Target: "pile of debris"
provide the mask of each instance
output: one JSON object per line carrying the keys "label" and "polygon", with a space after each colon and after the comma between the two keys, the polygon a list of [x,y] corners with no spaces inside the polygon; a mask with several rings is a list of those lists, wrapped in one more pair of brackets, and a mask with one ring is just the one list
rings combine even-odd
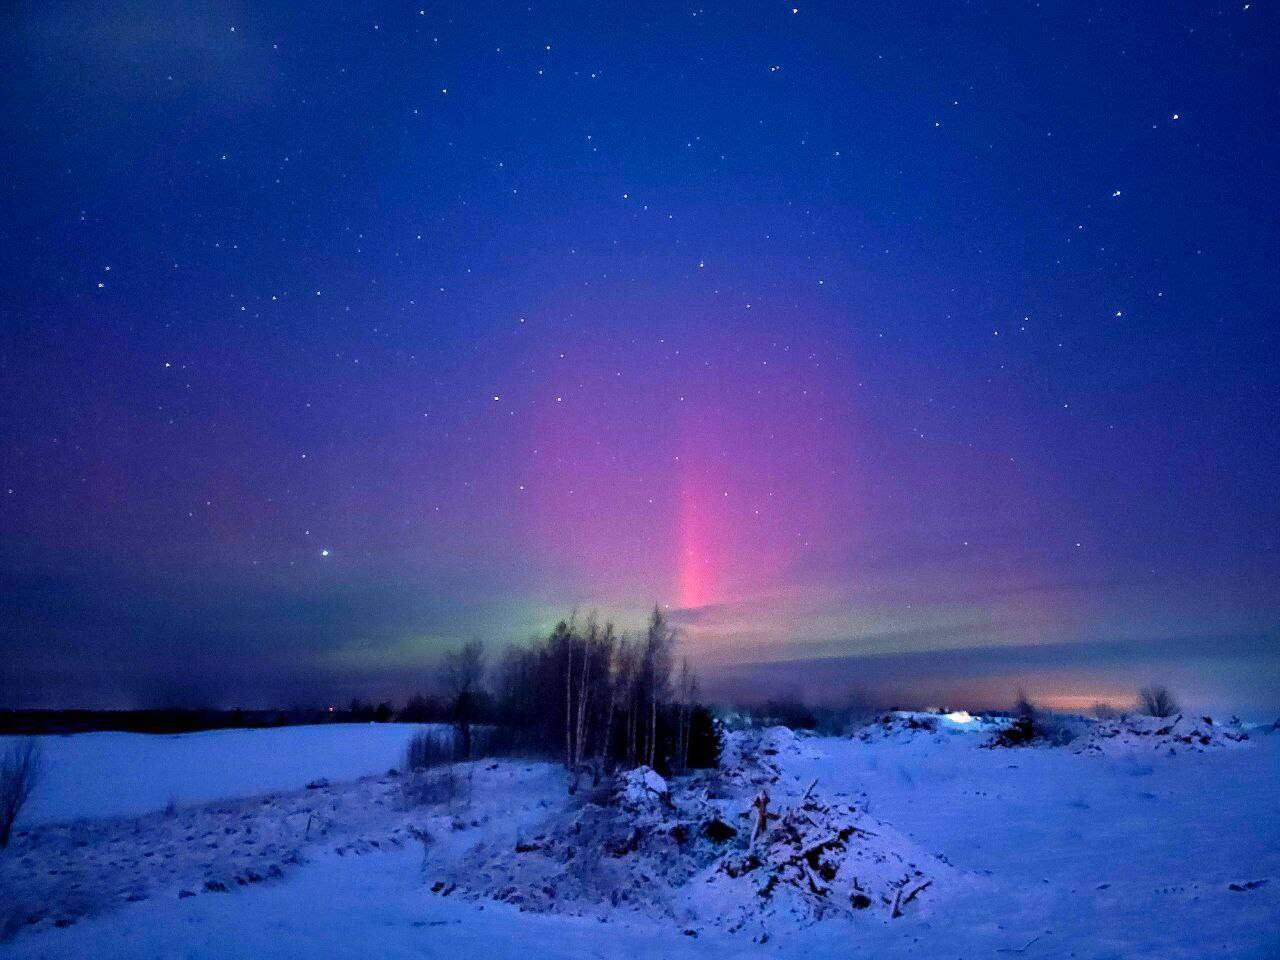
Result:
{"label": "pile of debris", "polygon": [[1226,724],[1215,722],[1211,716],[1189,717],[1180,714],[1173,718],[1157,718],[1145,716],[1125,716],[1117,719],[1099,720],[1088,724],[1086,731],[1072,745],[1073,750],[1083,753],[1112,753],[1146,749],[1166,751],[1172,755],[1189,751],[1200,752],[1226,747],[1237,747],[1248,743],[1249,735],[1236,717]]}
{"label": "pile of debris", "polygon": [[585,794],[578,801],[548,816],[532,833],[480,845],[442,876],[430,875],[430,856],[425,864],[432,892],[496,900],[537,912],[593,913],[603,906],[674,916],[673,893],[718,856],[721,846],[736,837],[739,830],[723,819],[703,776],[693,777],[674,794],[664,778],[643,765]]}
{"label": "pile of debris", "polygon": [[760,791],[753,804],[753,829],[746,845],[725,854],[691,884],[685,903],[693,915],[735,931],[780,923],[802,925],[833,916],[869,911],[894,919],[920,909],[934,883],[953,868],[922,851],[902,835],[847,803],[827,803],[814,794],[815,780],[795,804],[777,814],[770,811],[768,792]]}
{"label": "pile of debris", "polygon": [[550,813],[530,834],[482,844],[451,867],[433,867],[429,852],[424,867],[429,888],[437,894],[503,901],[524,910],[594,915],[621,909],[674,920],[694,935],[702,924],[735,931],[810,923],[830,916],[873,913],[890,920],[919,910],[937,891],[935,883],[954,874],[953,869],[844,798],[823,799],[813,782],[804,791],[781,774],[785,753],[806,748],[799,738],[759,730],[728,746],[729,767],[669,781],[642,766],[578,797],[568,806]]}

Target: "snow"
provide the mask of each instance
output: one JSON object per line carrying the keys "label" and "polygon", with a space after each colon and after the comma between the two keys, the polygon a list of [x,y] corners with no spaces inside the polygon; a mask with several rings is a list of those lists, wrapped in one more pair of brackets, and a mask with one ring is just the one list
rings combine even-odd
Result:
{"label": "snow", "polygon": [[[565,795],[565,778],[558,766],[549,763],[475,762],[414,775],[388,774],[337,784],[320,777],[298,791],[166,809],[139,817],[83,819],[24,828],[0,862],[0,921],[31,928],[62,928],[126,904],[161,898],[189,899],[199,895],[222,894],[285,878],[286,873],[320,855],[360,856],[409,848],[429,848],[434,859],[455,855],[475,844],[477,835],[505,837],[507,831],[540,820],[551,801]],[[435,790],[430,805],[421,804],[422,784],[447,778],[447,790]]]}
{"label": "snow", "polygon": [[1007,727],[1010,721],[1006,717],[974,716],[965,711],[956,711],[944,714],[922,711],[893,711],[879,716],[853,733],[859,739],[868,743],[881,740],[890,740],[900,742],[912,742],[924,735],[942,736],[983,734],[988,736]]}
{"label": "snow", "polygon": [[1201,752],[1208,749],[1235,748],[1247,745],[1250,740],[1249,733],[1238,720],[1222,724],[1207,716],[1199,717],[1179,715],[1173,718],[1158,718],[1142,716],[1129,716],[1111,720],[1089,721],[1082,724],[1083,734],[1071,745],[1077,750],[1112,754],[1146,750],[1181,752]]}
{"label": "snow", "polygon": [[[794,929],[827,917],[860,911],[897,918],[920,910],[954,880],[954,870],[843,796],[829,794],[815,782],[798,791],[785,775],[784,765],[791,758],[821,759],[821,753],[787,729],[735,733],[731,738],[733,760],[728,767],[667,780],[643,766],[548,805],[547,816],[513,844],[505,837],[481,841],[470,854],[453,864],[425,865],[433,892],[516,905],[525,910],[599,916],[603,920],[632,916],[670,920],[693,934],[716,927],[762,939],[776,931]],[[764,802],[766,823],[757,836],[758,804]]]}
{"label": "snow", "polygon": [[[885,905],[815,917],[809,900],[787,900],[772,912],[751,913],[756,895],[732,884],[654,886],[675,904],[674,915],[640,909],[550,910],[432,887],[439,878],[464,874],[480,851],[505,871],[517,858],[536,864],[538,853],[515,854],[542,833],[561,842],[592,806],[585,787],[570,798],[564,774],[552,765],[502,760],[460,766],[456,796],[430,808],[405,807],[401,779],[385,775],[398,753],[383,727],[316,728],[316,733],[271,730],[168,738],[92,734],[111,748],[112,766],[146,774],[128,798],[134,809],[163,807],[169,791],[149,784],[178,770],[219,762],[228,780],[203,784],[203,792],[261,792],[266,773],[244,769],[252,757],[270,765],[282,744],[315,752],[275,770],[282,787],[272,797],[210,803],[120,820],[120,799],[62,776],[44,785],[43,808],[101,817],[76,828],[85,846],[76,847],[70,825],[39,825],[0,857],[0,904],[48,870],[92,862],[88,876],[152,882],[138,903],[114,896],[62,930],[43,920],[0,946],[0,957],[338,958],[358,954],[393,958],[483,954],[491,960],[538,957],[985,957],[1170,958],[1265,958],[1280,955],[1280,824],[1273,811],[1280,778],[1280,736],[1255,735],[1226,749],[1152,749],[1152,734],[1108,738],[1107,750],[982,748],[988,737],[898,720],[888,736],[824,738],[778,730],[732,734],[722,775],[664,780],[674,811],[598,807],[605,816],[676,819],[706,803],[737,829],[749,824],[743,799],[765,785],[775,810],[815,820],[813,834],[852,823],[882,835],[832,851],[835,888],[866,858],[903,856],[934,883],[895,918]],[[251,824],[259,846],[275,845],[271,856],[259,857],[244,844],[244,830],[229,835],[230,892],[177,893],[209,858],[187,850],[188,821],[202,833]],[[610,862],[645,874],[655,861],[638,850]],[[713,851],[693,875],[704,884],[727,854]],[[776,824],[761,851],[795,844]],[[184,863],[172,874],[152,863],[167,849]],[[308,836],[300,814],[309,809],[328,820]],[[209,741],[236,748],[226,759],[207,755]],[[239,885],[233,875],[247,868],[262,879]],[[279,879],[259,869],[267,861],[283,864]],[[303,784],[321,775],[332,783],[311,791]],[[279,859],[289,849],[299,852],[297,864]],[[743,913],[760,922],[734,925]]]}
{"label": "snow", "polygon": [[760,943],[781,931],[803,927],[819,920],[842,917],[865,911],[871,917],[895,919],[919,912],[942,889],[955,885],[958,872],[883,822],[875,819],[853,804],[827,801],[811,790],[783,808],[772,826],[755,842],[741,845],[695,877],[686,887],[690,919],[753,934]]}
{"label": "snow", "polygon": [[[380,773],[400,765],[405,745],[422,726],[405,724],[330,724],[281,728],[221,730],[175,735],[149,735],[109,732],[40,737],[47,772],[41,789],[34,795],[19,825],[92,816],[104,817],[130,815],[163,809],[171,802],[186,803],[252,795],[297,788],[321,776],[336,781]],[[0,736],[0,753],[15,738]]]}
{"label": "snow", "polygon": [[625,774],[623,794],[625,802],[635,808],[647,808],[657,803],[669,803],[670,793],[667,781],[649,766],[641,766]]}

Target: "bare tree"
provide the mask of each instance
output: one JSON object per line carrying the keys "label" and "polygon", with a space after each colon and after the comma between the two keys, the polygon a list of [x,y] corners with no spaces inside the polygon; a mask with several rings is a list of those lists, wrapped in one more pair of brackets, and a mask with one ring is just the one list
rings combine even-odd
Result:
{"label": "bare tree", "polygon": [[604,729],[599,745],[596,769],[597,780],[608,760],[612,746],[612,737],[615,711],[618,703],[619,693],[625,691],[628,681],[623,675],[624,666],[629,661],[629,642],[625,636],[616,642],[612,634],[612,624],[608,626],[608,643],[604,652],[605,662],[605,674],[604,681],[607,686],[608,703],[604,718]]}
{"label": "bare tree", "polygon": [[1138,707],[1141,712],[1156,718],[1165,718],[1173,716],[1179,712],[1180,708],[1174,697],[1167,687],[1160,685],[1152,685],[1140,689],[1138,697]]}
{"label": "bare tree", "polygon": [[603,696],[603,689],[608,683],[608,673],[613,641],[613,624],[606,624],[602,630],[594,612],[588,617],[586,633],[582,642],[583,649],[582,664],[579,679],[573,765],[575,770],[583,764],[591,736],[593,711],[598,713]]}
{"label": "bare tree", "polygon": [[0,849],[6,848],[9,843],[14,822],[41,778],[44,769],[42,748],[37,740],[28,738],[9,747],[0,761]]}
{"label": "bare tree", "polygon": [[474,700],[484,673],[484,657],[483,644],[478,639],[467,642],[458,651],[445,654],[445,681],[451,703],[451,712],[457,737],[458,751],[463,760],[470,760],[472,751],[472,741],[471,724],[475,707]]}
{"label": "bare tree", "polygon": [[567,769],[572,769],[574,765],[572,696],[573,692],[572,672],[573,664],[573,627],[571,623],[566,633],[565,648],[565,764]]}
{"label": "bare tree", "polygon": [[1029,699],[1024,689],[1019,688],[1014,707],[1014,715],[1016,719],[1023,721],[1029,724],[1034,724],[1037,719],[1038,711],[1034,705]]}
{"label": "bare tree", "polygon": [[660,607],[655,605],[649,621],[644,643],[642,667],[643,696],[648,702],[649,712],[647,744],[647,765],[655,767],[657,759],[657,722],[659,705],[667,701],[669,694],[672,648],[675,640],[674,633]]}
{"label": "bare tree", "polygon": [[688,657],[683,657],[677,683],[677,725],[675,766],[681,771],[686,770],[688,765],[690,725],[690,713],[698,688],[697,680],[691,669]]}
{"label": "bare tree", "polygon": [[625,634],[616,643],[610,651],[609,703],[602,745],[601,761],[607,761],[613,748],[613,730],[616,711],[622,710],[626,721],[622,729],[622,745],[621,756],[630,759],[630,715],[627,711],[633,694],[635,666],[635,646]]}

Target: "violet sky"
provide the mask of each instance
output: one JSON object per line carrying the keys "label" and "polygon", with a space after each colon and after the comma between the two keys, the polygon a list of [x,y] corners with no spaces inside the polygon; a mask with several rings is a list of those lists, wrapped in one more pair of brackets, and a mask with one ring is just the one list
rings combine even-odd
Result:
{"label": "violet sky", "polygon": [[810,699],[1001,704],[1021,685],[1049,703],[1122,702],[1140,682],[1169,681],[1191,705],[1263,712],[1279,707],[1280,268],[1280,19],[1274,4],[925,4],[826,2],[299,4],[19,3],[5,11],[0,232],[0,704],[125,706],[183,702],[254,705],[402,695],[426,683],[443,648],[475,635],[497,644],[539,632],[576,604],[635,627],[653,602],[668,603],[708,687],[724,697],[793,693]]}

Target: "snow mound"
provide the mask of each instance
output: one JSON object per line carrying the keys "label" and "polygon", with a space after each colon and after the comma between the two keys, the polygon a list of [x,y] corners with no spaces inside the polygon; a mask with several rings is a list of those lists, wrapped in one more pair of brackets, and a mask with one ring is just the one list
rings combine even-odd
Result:
{"label": "snow mound", "polygon": [[1144,716],[1128,716],[1112,720],[1100,720],[1089,723],[1084,733],[1073,742],[1072,749],[1080,753],[1111,753],[1147,750],[1167,751],[1172,754],[1183,752],[1201,752],[1227,747],[1238,747],[1248,743],[1249,735],[1238,721],[1226,724],[1216,723],[1210,716],[1190,717],[1180,715],[1174,718],[1156,718]]}
{"label": "snow mound", "polygon": [[585,789],[567,805],[552,810],[535,827],[514,837],[490,838],[453,865],[426,865],[428,885],[434,894],[503,901],[524,910],[604,917],[619,910],[675,921],[688,930],[711,925],[731,932],[804,925],[836,915],[876,915],[886,920],[918,912],[951,884],[958,872],[858,806],[815,792],[816,781],[803,791],[785,771],[785,760],[812,752],[807,739],[781,727],[763,731],[738,731],[725,739],[726,767],[666,780],[648,767],[636,768],[594,788]]}
{"label": "snow mound", "polygon": [[767,755],[776,755],[788,758],[800,758],[815,759],[820,757],[820,753],[812,744],[813,734],[806,731],[797,731],[785,726],[772,726],[761,731],[759,746],[761,752]]}
{"label": "snow mound", "polygon": [[764,767],[774,767],[791,759],[819,759],[821,754],[810,742],[813,738],[811,734],[796,731],[784,726],[774,726],[761,729],[746,729],[727,732],[721,750],[721,769],[731,773],[744,773],[757,766],[765,759]]}
{"label": "snow mound", "polygon": [[853,737],[867,743],[888,741],[895,742],[909,742],[922,737],[931,737],[940,742],[945,735],[961,735],[979,733],[989,734],[1002,729],[1009,724],[1008,718],[972,715],[965,711],[955,711],[948,713],[935,713],[919,711],[893,711],[879,716],[856,731]]}
{"label": "snow mound", "polygon": [[784,768],[794,761],[820,761],[824,756],[814,745],[814,737],[807,733],[799,733],[783,726],[768,728],[739,730],[726,733],[722,747],[719,777],[725,787],[741,791],[743,797],[749,799],[759,787],[778,783],[783,776]]}
{"label": "snow mound", "polygon": [[641,766],[628,772],[622,780],[622,801],[629,808],[637,811],[651,809],[654,805],[671,806],[670,791],[666,780],[649,766]]}
{"label": "snow mound", "polygon": [[894,919],[923,908],[939,883],[949,885],[957,871],[883,823],[846,803],[827,803],[807,792],[798,803],[780,814],[756,841],[722,856],[690,883],[685,902],[692,915],[734,932],[755,927],[802,926],[826,918],[866,912]]}
{"label": "snow mound", "polygon": [[573,803],[550,812],[539,824],[511,839],[495,838],[480,844],[451,868],[437,874],[429,888],[436,894],[502,901],[530,911],[597,915],[609,907],[635,910],[650,915],[673,917],[673,892],[715,857],[718,845],[739,832],[721,819],[719,808],[694,785],[705,782],[696,776],[673,791],[662,777],[642,766],[588,792]]}

